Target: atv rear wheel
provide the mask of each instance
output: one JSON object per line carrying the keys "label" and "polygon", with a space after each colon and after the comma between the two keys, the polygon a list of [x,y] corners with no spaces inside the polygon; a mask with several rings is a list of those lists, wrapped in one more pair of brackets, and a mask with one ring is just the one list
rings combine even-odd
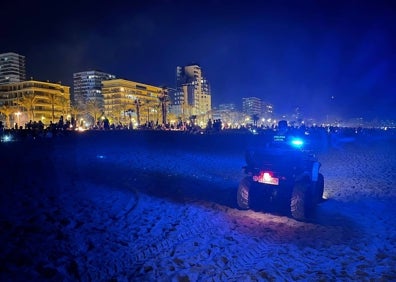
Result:
{"label": "atv rear wheel", "polygon": [[307,212],[308,201],[307,196],[307,184],[304,182],[299,182],[294,185],[291,198],[290,209],[292,217],[298,220],[303,220],[306,218]]}
{"label": "atv rear wheel", "polygon": [[249,196],[252,183],[252,181],[250,177],[245,177],[240,181],[237,194],[237,202],[238,206],[242,209],[248,209],[250,208],[249,203]]}

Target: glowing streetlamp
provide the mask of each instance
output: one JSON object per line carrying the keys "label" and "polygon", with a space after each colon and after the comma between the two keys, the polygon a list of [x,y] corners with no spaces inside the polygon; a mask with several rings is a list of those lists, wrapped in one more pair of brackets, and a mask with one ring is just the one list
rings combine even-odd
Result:
{"label": "glowing streetlamp", "polygon": [[17,118],[17,123],[19,127],[20,124],[20,118],[21,112],[16,112],[15,114]]}
{"label": "glowing streetlamp", "polygon": [[129,129],[133,129],[132,116],[133,110],[131,109],[126,110],[125,112],[129,117]]}

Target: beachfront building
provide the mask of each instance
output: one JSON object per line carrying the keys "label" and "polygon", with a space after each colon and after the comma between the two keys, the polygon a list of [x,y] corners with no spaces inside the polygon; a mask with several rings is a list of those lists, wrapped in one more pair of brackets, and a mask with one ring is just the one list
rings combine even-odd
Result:
{"label": "beachfront building", "polygon": [[195,63],[190,65],[182,66],[178,66],[176,70],[176,83],[177,81],[176,89],[171,98],[172,103],[171,108],[171,112],[184,121],[190,120],[192,119],[203,127],[211,116],[211,95],[210,86],[207,80],[203,75],[201,67]]}
{"label": "beachfront building", "polygon": [[164,123],[166,120],[166,101],[163,99],[165,91],[162,87],[159,87],[123,79],[115,79],[111,80],[106,80],[102,82],[102,91],[104,99],[104,118],[108,118],[111,123],[132,126],[135,128],[140,125],[153,126]]}
{"label": "beachfront building", "polygon": [[262,112],[262,102],[260,98],[254,97],[249,97],[245,98],[242,98],[242,112],[249,116],[257,115],[260,116]]}
{"label": "beachfront building", "polygon": [[239,128],[244,122],[244,117],[243,113],[239,111],[233,103],[228,103],[230,104],[221,104],[217,107],[219,108],[214,108],[212,111],[212,117],[213,121],[217,120],[217,119],[221,120],[224,129],[230,129]]}
{"label": "beachfront building", "polygon": [[8,127],[22,126],[31,120],[36,122],[40,121],[47,125],[51,122],[57,123],[62,115],[65,120],[70,112],[70,87],[62,85],[59,83],[54,83],[31,80],[28,81],[17,82],[0,85],[0,105],[2,118],[4,124],[8,124]]}
{"label": "beachfront building", "polygon": [[10,52],[0,54],[0,85],[9,83],[25,81],[26,79],[26,74],[25,57],[16,53]]}
{"label": "beachfront building", "polygon": [[271,122],[271,121],[274,117],[274,108],[273,104],[265,101],[262,101],[262,112],[261,116],[263,120],[264,118],[267,122]]}
{"label": "beachfront building", "polygon": [[245,97],[247,98],[242,98],[242,110],[245,115],[245,122],[246,124],[250,124],[257,125],[262,113],[262,102],[260,98],[254,97]]}
{"label": "beachfront building", "polygon": [[254,124],[260,126],[270,126],[275,122],[274,117],[274,108],[272,104],[261,99],[256,97],[248,97],[242,99],[242,106],[243,110],[242,110],[245,115],[245,124]]}
{"label": "beachfront building", "polygon": [[73,92],[71,96],[71,101],[72,105],[78,108],[82,111],[86,110],[87,103],[91,102],[97,105],[103,109],[104,105],[103,97],[102,92],[102,81],[116,78],[116,76],[111,74],[100,71],[93,70],[74,73],[73,76]]}

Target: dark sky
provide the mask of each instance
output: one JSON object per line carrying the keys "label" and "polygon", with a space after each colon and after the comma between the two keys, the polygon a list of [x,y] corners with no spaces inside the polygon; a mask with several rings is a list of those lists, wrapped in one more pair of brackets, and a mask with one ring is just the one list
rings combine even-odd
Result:
{"label": "dark sky", "polygon": [[74,72],[96,69],[114,74],[118,77],[153,85],[174,87],[176,66],[197,63],[202,67],[204,74],[211,84],[213,105],[232,102],[241,107],[241,97],[256,96],[274,104],[277,113],[291,112],[297,105],[305,115],[318,117],[335,113],[348,117],[365,117],[396,118],[396,4],[391,1],[321,1],[287,0],[269,1],[206,1],[99,1],[37,1],[7,1],[1,5],[0,18],[0,52],[16,52],[26,56],[28,76],[38,80],[60,81],[72,87],[72,76]]}

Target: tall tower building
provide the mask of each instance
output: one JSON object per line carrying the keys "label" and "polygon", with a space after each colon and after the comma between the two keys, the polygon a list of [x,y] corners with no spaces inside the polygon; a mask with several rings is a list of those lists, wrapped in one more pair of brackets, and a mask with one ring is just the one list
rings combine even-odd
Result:
{"label": "tall tower building", "polygon": [[71,98],[72,105],[84,109],[87,102],[92,101],[97,102],[99,106],[104,108],[104,103],[102,91],[102,81],[106,80],[115,79],[115,75],[110,74],[95,70],[86,71],[75,73],[73,75],[73,92]]}
{"label": "tall tower building", "polygon": [[176,88],[177,91],[173,94],[171,111],[178,116],[185,120],[194,115],[200,123],[205,124],[210,117],[211,105],[211,96],[210,85],[202,73],[201,67],[195,63],[191,65],[183,66],[178,66],[176,76],[177,83]]}
{"label": "tall tower building", "polygon": [[268,120],[268,119],[272,119],[274,116],[274,109],[272,104],[268,102],[263,101],[262,104],[262,117]]}
{"label": "tall tower building", "polygon": [[243,113],[244,113],[249,116],[251,116],[256,115],[261,116],[262,112],[262,102],[260,98],[254,97],[248,97],[242,99]]}
{"label": "tall tower building", "polygon": [[25,57],[16,53],[10,52],[0,54],[0,85],[10,83],[17,82],[21,82],[26,80],[26,74]]}

